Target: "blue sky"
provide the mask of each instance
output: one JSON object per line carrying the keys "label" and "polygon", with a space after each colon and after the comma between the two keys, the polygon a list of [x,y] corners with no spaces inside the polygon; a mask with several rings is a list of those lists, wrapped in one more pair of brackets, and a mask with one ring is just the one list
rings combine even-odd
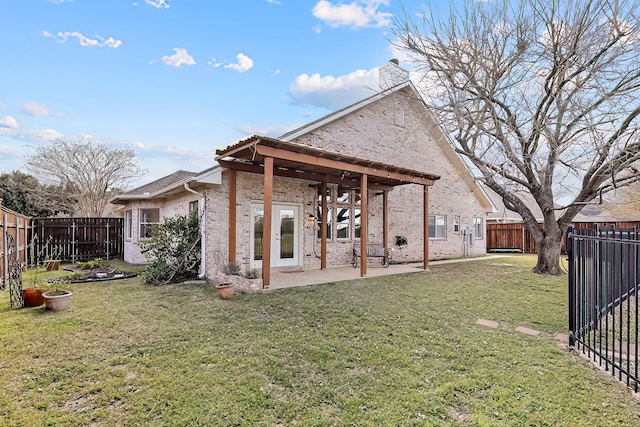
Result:
{"label": "blue sky", "polygon": [[130,145],[136,150],[139,164],[149,173],[131,183],[137,186],[180,169],[198,171],[213,165],[214,151],[250,134],[278,135],[372,94],[377,85],[377,68],[398,55],[389,42],[393,17],[402,15],[402,7],[415,16],[421,2],[388,0],[226,0],[0,0],[2,59],[0,63],[0,172],[22,169],[25,157],[37,146],[55,138],[88,139],[117,146]]}

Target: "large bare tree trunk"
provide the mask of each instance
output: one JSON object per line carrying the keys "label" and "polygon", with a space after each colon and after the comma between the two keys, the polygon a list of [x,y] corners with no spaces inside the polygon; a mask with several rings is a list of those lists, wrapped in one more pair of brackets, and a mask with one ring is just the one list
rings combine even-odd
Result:
{"label": "large bare tree trunk", "polygon": [[543,237],[540,241],[536,241],[537,251],[537,263],[533,270],[534,273],[545,274],[559,275],[563,273],[559,263],[560,259],[563,233],[556,225],[555,229],[543,231]]}

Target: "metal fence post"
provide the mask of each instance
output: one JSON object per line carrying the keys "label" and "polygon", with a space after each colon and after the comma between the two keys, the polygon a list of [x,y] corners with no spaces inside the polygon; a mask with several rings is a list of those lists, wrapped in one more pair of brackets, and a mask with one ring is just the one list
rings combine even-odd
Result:
{"label": "metal fence post", "polygon": [[573,226],[568,226],[567,235],[568,270],[568,305],[569,311],[568,315],[569,339],[569,346],[574,348],[575,344],[575,306],[576,302],[575,293],[576,293],[575,286],[575,270],[574,247]]}
{"label": "metal fence post", "polygon": [[76,226],[77,228],[75,221],[73,221],[71,227],[72,231],[71,246],[71,260],[72,264],[75,264],[76,260]]}
{"label": "metal fence post", "polygon": [[106,259],[109,260],[110,258],[110,232],[109,234],[110,229],[110,225],[108,221],[106,223],[106,249],[105,247],[106,255]]}

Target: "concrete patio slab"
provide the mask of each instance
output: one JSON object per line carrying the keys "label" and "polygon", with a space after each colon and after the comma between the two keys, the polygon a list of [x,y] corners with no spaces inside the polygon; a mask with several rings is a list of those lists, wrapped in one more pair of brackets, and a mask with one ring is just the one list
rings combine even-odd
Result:
{"label": "concrete patio slab", "polygon": [[[318,284],[360,279],[360,268],[355,268],[349,266],[332,267],[325,270],[316,269],[306,270],[280,271],[272,271],[271,276],[271,287],[267,290],[273,290]],[[367,277],[376,277],[401,274],[424,272],[423,263],[397,264],[390,265],[388,268],[372,263],[367,266]],[[433,266],[443,264],[467,262],[480,262],[505,257],[508,255],[491,255],[488,256],[437,261],[431,261],[428,266]]]}

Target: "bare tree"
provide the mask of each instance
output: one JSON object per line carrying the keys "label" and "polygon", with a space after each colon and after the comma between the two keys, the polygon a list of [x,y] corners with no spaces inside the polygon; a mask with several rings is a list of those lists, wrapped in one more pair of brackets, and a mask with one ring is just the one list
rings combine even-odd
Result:
{"label": "bare tree", "polygon": [[119,187],[125,187],[132,178],[140,176],[145,172],[135,163],[135,152],[130,148],[114,148],[107,145],[89,142],[54,140],[46,145],[42,145],[35,148],[35,153],[27,159],[27,168],[37,176],[67,188],[74,188],[77,200],[75,215],[99,218],[112,195],[112,190]]}
{"label": "bare tree", "polygon": [[[408,52],[424,77],[423,83],[429,87],[429,103],[443,126],[451,135],[458,152],[478,169],[480,179],[501,196],[507,208],[520,214],[536,242],[538,261],[534,271],[540,273],[561,274],[559,259],[563,233],[581,207],[602,194],[637,181],[640,175],[634,164],[640,157],[640,141],[638,134],[640,75],[639,5],[637,1],[541,0],[498,0],[494,2],[466,1],[463,11],[451,6],[446,19],[439,19],[430,7],[417,22],[407,16],[395,22],[394,29],[398,47]],[[512,190],[514,185],[531,193],[544,215],[543,229],[539,228],[530,210]],[[566,200],[563,207],[558,205],[560,191]]]}

